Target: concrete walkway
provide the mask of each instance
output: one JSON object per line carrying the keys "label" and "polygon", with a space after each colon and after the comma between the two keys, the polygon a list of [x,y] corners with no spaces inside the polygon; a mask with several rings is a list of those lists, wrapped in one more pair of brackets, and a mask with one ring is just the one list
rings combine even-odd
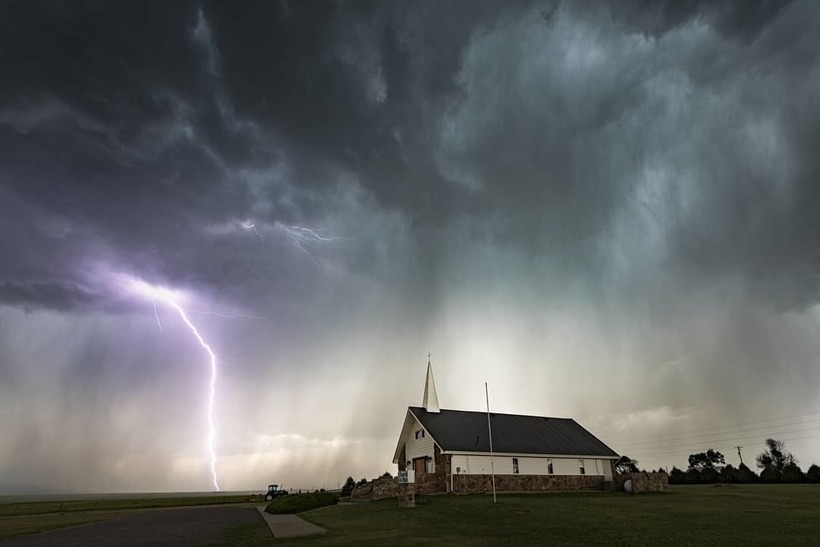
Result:
{"label": "concrete walkway", "polygon": [[296,515],[289,514],[281,515],[275,515],[269,514],[264,511],[265,506],[257,506],[258,510],[268,525],[275,538],[288,538],[312,535],[323,534],[327,532],[327,530],[307,521]]}

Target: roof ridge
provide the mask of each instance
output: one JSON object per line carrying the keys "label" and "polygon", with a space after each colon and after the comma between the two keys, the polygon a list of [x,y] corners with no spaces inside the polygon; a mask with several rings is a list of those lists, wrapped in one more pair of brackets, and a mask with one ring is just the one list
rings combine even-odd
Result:
{"label": "roof ridge", "polygon": [[[551,416],[544,416],[528,414],[515,414],[490,411],[490,414],[495,415],[523,417],[538,418],[545,418],[559,420],[566,420],[575,421],[574,418]],[[449,412],[470,413],[486,415],[487,411],[462,410],[458,409],[449,409],[441,408],[439,413]],[[421,406],[408,406],[408,409],[412,409],[427,410]]]}

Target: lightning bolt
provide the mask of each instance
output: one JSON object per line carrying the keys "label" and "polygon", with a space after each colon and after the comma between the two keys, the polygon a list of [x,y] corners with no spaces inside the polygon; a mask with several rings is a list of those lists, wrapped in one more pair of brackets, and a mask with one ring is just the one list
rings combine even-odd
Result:
{"label": "lightning bolt", "polygon": [[264,238],[263,237],[262,235],[257,228],[256,229],[255,223],[246,222],[241,224],[242,228],[246,229],[247,230],[251,230],[259,237],[260,241]]}
{"label": "lightning bolt", "polygon": [[173,292],[163,287],[157,287],[140,280],[131,279],[130,285],[133,291],[151,300],[154,306],[155,313],[160,329],[162,329],[157,313],[156,300],[161,301],[177,311],[180,317],[209,357],[210,374],[208,408],[207,417],[209,432],[207,442],[208,451],[210,458],[210,468],[214,487],[216,491],[220,491],[216,470],[216,456],[214,446],[216,434],[213,417],[214,403],[216,389],[217,367],[217,358],[212,349],[189,318],[185,309],[180,306]]}
{"label": "lightning bolt", "polygon": [[[316,266],[319,265],[312,252],[312,247],[316,245],[341,240],[342,238],[326,235],[324,230],[292,225],[288,226],[277,221],[273,226],[282,231],[288,236],[298,249],[305,253]],[[262,240],[263,236],[254,222],[248,221],[239,224],[243,229],[252,231]]]}
{"label": "lightning bolt", "polygon": [[270,320],[266,317],[243,314],[224,314],[216,312],[195,310],[188,308],[182,308],[187,313],[202,315],[208,315],[231,319],[248,319],[261,320],[265,321]]}
{"label": "lightning bolt", "polygon": [[156,303],[153,299],[152,301],[155,318],[160,332],[160,337],[162,340],[163,336],[163,330],[162,325],[160,320]]}

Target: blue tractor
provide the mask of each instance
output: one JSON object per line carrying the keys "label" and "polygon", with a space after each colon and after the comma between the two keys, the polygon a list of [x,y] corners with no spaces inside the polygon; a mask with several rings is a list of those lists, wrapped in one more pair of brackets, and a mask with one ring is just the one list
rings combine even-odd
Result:
{"label": "blue tractor", "polygon": [[284,496],[288,495],[288,491],[283,489],[279,489],[279,485],[275,484],[268,485],[268,489],[265,495],[265,500],[270,501],[278,497]]}

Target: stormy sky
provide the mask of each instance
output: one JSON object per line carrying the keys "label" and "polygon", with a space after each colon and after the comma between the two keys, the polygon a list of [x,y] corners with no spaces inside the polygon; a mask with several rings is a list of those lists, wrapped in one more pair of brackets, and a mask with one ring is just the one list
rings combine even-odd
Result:
{"label": "stormy sky", "polygon": [[170,290],[219,359],[213,410],[219,486],[227,490],[258,489],[273,481],[296,487],[334,487],[348,476],[373,477],[388,469],[407,405],[420,403],[430,351],[442,408],[484,409],[484,381],[489,382],[491,405],[498,412],[574,417],[616,451],[638,459],[642,467],[685,466],[687,454],[714,446],[737,465],[736,444],[749,464],[768,435],[785,440],[804,468],[820,459],[820,101],[820,8],[812,1],[700,2],[413,1],[141,2],[3,0],[0,11],[0,490],[94,492],[212,489],[207,447],[208,357],[174,307],[132,289],[139,281]]}

